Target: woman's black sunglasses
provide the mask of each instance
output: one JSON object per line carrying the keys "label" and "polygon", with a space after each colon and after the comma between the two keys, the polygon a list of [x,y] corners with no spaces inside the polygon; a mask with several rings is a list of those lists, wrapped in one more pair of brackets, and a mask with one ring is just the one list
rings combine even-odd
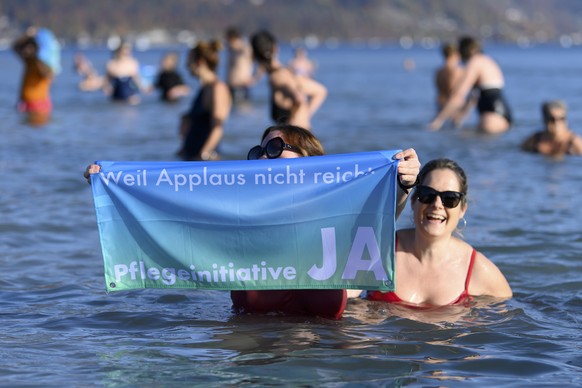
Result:
{"label": "woman's black sunglasses", "polygon": [[260,145],[255,146],[248,151],[247,160],[256,160],[260,158],[265,154],[270,159],[274,159],[280,157],[284,150],[289,150],[299,154],[302,154],[297,148],[289,144],[285,143],[281,137],[275,137],[267,142],[264,148]]}
{"label": "woman's black sunglasses", "polygon": [[439,192],[428,186],[421,185],[416,188],[415,195],[419,202],[426,204],[433,204],[437,196],[441,198],[443,205],[448,208],[453,208],[457,207],[465,195],[462,192],[450,191]]}

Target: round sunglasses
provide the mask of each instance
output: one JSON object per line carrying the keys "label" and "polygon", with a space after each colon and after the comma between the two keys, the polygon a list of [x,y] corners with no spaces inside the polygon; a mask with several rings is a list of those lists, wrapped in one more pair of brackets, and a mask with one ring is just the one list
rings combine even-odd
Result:
{"label": "round sunglasses", "polygon": [[448,208],[456,208],[464,197],[464,193],[453,191],[447,191],[439,192],[428,186],[421,185],[416,188],[415,196],[421,203],[426,204],[433,204],[437,197],[438,196],[441,200],[443,205]]}
{"label": "round sunglasses", "polygon": [[247,160],[256,160],[260,158],[265,155],[270,159],[275,159],[281,156],[284,150],[288,150],[296,153],[301,154],[299,149],[289,144],[285,143],[281,137],[275,137],[267,142],[264,148],[260,145],[255,146],[248,151]]}

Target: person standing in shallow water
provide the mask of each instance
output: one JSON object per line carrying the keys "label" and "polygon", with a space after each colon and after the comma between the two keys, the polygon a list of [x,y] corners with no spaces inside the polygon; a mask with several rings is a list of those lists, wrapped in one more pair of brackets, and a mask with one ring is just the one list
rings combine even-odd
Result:
{"label": "person standing in shallow water", "polygon": [[114,51],[113,56],[106,64],[106,82],[104,88],[105,92],[110,95],[111,99],[118,102],[126,102],[132,105],[140,103],[140,93],[142,88],[139,70],[139,62],[132,56],[132,48],[130,44],[126,42],[121,42],[119,46]]}
{"label": "person standing in shallow water", "polygon": [[521,146],[522,150],[541,154],[557,158],[561,158],[565,155],[582,155],[582,138],[571,130],[568,126],[567,117],[567,106],[562,100],[554,100],[542,103],[542,115],[544,126],[544,130],[536,132],[527,138]]}
{"label": "person standing in shallow water", "polygon": [[455,86],[459,83],[463,76],[463,70],[460,64],[460,56],[455,45],[450,43],[443,45],[442,52],[444,60],[444,64],[435,72],[435,83],[437,94],[437,106],[439,110],[443,108],[451,96]]}
{"label": "person standing in shallow water", "polygon": [[50,96],[50,89],[54,75],[50,67],[38,58],[39,50],[38,42],[35,40],[36,28],[28,28],[26,34],[16,40],[13,44],[13,50],[21,59],[24,64],[24,71],[22,79],[19,98],[18,110],[26,114],[26,122],[34,126],[41,126],[47,123],[50,119],[52,108],[52,102]]}
{"label": "person standing in shallow water", "polygon": [[227,74],[226,81],[230,90],[231,96],[233,102],[242,102],[250,100],[250,88],[255,82],[255,77],[253,74],[253,63],[252,50],[249,43],[242,37],[238,29],[232,27],[226,30],[227,54]]}
{"label": "person standing in shallow water", "polygon": [[190,93],[190,87],[186,85],[177,69],[177,66],[179,57],[176,52],[167,52],[162,58],[159,71],[158,72],[154,83],[154,87],[159,90],[161,100],[167,102],[175,102]]}
{"label": "person standing in shallow water", "polygon": [[189,52],[187,66],[191,74],[200,80],[200,88],[189,111],[181,117],[180,131],[183,141],[182,146],[178,154],[184,160],[219,160],[218,147],[224,132],[224,124],[229,115],[232,103],[230,93],[226,84],[220,80],[217,74],[217,69],[219,62],[219,52],[221,45],[219,41],[201,42]]}
{"label": "person standing in shallow water", "polygon": [[480,116],[478,129],[484,132],[492,134],[503,133],[510,129],[512,121],[511,110],[504,97],[503,90],[505,82],[501,68],[492,58],[482,53],[479,43],[471,37],[461,37],[458,46],[461,58],[465,64],[465,71],[463,77],[455,87],[452,93],[429,125],[430,130],[439,130],[448,119],[452,118],[464,106],[465,102],[471,91],[475,88],[478,95],[477,108]]}
{"label": "person standing in shallow water", "polygon": [[316,67],[314,63],[308,58],[308,54],[306,50],[302,47],[297,47],[294,52],[294,57],[290,61],[288,65],[293,72],[298,75],[302,75],[306,77],[313,77]]}
{"label": "person standing in shallow water", "polygon": [[263,69],[268,73],[271,92],[270,100],[271,106],[271,118],[276,123],[284,123],[299,126],[311,130],[311,119],[326,99],[327,89],[321,84],[314,80],[304,76],[295,74],[278,60],[278,47],[274,37],[269,31],[260,31],[251,36],[251,42],[254,58]]}

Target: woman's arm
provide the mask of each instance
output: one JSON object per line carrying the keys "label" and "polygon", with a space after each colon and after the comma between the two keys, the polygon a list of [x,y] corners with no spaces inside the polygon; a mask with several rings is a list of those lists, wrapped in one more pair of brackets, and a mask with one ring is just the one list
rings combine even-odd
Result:
{"label": "woman's arm", "polygon": [[308,108],[311,117],[318,110],[325,100],[327,96],[327,88],[320,83],[314,80],[307,77],[302,76],[298,76],[301,92],[304,93],[308,98]]}
{"label": "woman's arm", "polygon": [[501,298],[511,298],[513,295],[511,288],[505,277],[496,265],[481,253],[477,252],[472,275],[469,286],[469,294],[476,296],[489,296]]}

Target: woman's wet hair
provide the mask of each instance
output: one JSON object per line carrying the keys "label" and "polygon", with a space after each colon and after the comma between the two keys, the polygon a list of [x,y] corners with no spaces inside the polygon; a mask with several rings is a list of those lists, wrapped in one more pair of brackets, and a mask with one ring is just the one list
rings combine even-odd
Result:
{"label": "woman's wet hair", "polygon": [[284,138],[285,142],[297,148],[304,157],[309,156],[319,156],[324,155],[324,150],[322,144],[313,133],[308,130],[298,126],[287,124],[277,124],[266,129],[263,134],[261,140],[264,140],[270,132],[277,131],[281,132]]}
{"label": "woman's wet hair", "polygon": [[[421,169],[418,176],[418,181],[420,185],[423,185],[426,178],[432,171],[440,169],[448,169],[455,173],[458,179],[460,187],[458,191],[464,194],[461,202],[464,207],[467,203],[468,181],[465,172],[455,161],[445,158],[440,158],[438,159],[434,159],[425,164]],[[416,200],[416,188],[411,198],[412,203]]]}
{"label": "woman's wet hair", "polygon": [[478,41],[472,37],[468,36],[464,36],[459,39],[458,48],[460,54],[463,61],[468,60],[472,55],[477,54],[481,52],[481,47]]}
{"label": "woman's wet hair", "polygon": [[276,44],[276,40],[274,36],[269,32],[265,30],[262,30],[252,35],[251,39],[251,43],[253,54],[254,59],[260,63],[265,64],[270,63],[273,57],[274,53],[274,49]]}
{"label": "woman's wet hair", "polygon": [[198,43],[195,47],[191,49],[189,56],[189,61],[192,62],[201,59],[205,62],[210,70],[215,71],[218,66],[220,57],[219,52],[222,48],[222,43],[218,40],[214,40],[210,41],[202,41]]}
{"label": "woman's wet hair", "polygon": [[562,110],[567,113],[567,104],[562,100],[551,100],[543,103],[541,107],[542,113],[542,115],[544,122],[547,122],[552,115],[551,111],[557,109]]}

